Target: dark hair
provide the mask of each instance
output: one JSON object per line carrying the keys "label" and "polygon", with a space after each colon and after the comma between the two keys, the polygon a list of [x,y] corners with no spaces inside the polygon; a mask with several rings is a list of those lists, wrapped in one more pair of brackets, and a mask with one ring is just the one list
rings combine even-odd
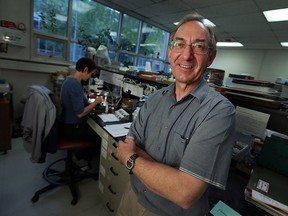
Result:
{"label": "dark hair", "polygon": [[176,32],[179,28],[179,27],[188,22],[193,21],[197,21],[201,23],[207,28],[208,32],[209,36],[208,34],[209,45],[212,49],[212,51],[216,50],[216,47],[217,39],[215,34],[213,28],[205,24],[204,21],[205,18],[202,16],[196,13],[191,13],[193,14],[189,14],[183,17],[180,22],[179,22],[175,28],[170,34],[170,42],[173,41]]}
{"label": "dark hair", "polygon": [[74,68],[78,71],[82,71],[81,72],[83,71],[85,67],[88,67],[88,73],[90,73],[94,70],[98,68],[95,63],[92,59],[85,57],[83,57],[79,59],[76,63],[76,68]]}

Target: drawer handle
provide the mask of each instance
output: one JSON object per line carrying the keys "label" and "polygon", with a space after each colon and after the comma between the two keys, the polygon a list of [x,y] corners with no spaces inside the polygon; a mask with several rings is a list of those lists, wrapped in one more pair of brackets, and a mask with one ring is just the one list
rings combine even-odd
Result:
{"label": "drawer handle", "polygon": [[115,153],[114,152],[111,154],[114,159],[118,161],[119,160]]}
{"label": "drawer handle", "polygon": [[118,147],[116,143],[115,142],[112,144],[116,149]]}
{"label": "drawer handle", "polygon": [[118,176],[119,174],[118,173],[114,171],[113,167],[110,167],[110,171],[112,172],[114,176]]}
{"label": "drawer handle", "polygon": [[109,184],[108,188],[113,195],[116,195],[116,192],[112,190],[112,186],[110,185]]}
{"label": "drawer handle", "polygon": [[114,208],[113,210],[110,206],[110,203],[108,202],[107,201],[106,206],[110,212],[114,212]]}

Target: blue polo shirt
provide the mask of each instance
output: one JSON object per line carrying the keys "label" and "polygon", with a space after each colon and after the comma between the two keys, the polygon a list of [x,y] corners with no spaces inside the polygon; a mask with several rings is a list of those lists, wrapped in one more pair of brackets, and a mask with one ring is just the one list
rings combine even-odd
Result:
{"label": "blue polo shirt", "polygon": [[60,96],[61,100],[61,109],[60,121],[66,124],[78,124],[82,122],[81,118],[77,117],[77,115],[83,112],[85,107],[88,103],[88,99],[84,93],[82,83],[72,77],[68,76],[62,84]]}
{"label": "blue polo shirt", "polygon": [[[177,102],[175,98],[175,83],[169,86],[161,89],[151,95],[142,107],[134,122],[132,123],[131,128],[127,136],[132,138],[136,141],[137,145],[143,149],[157,161],[179,169],[184,172],[219,188],[225,189],[226,182],[228,175],[230,165],[232,150],[234,144],[235,122],[235,109],[233,104],[227,99],[208,85],[204,79],[203,79],[195,90]],[[183,216],[204,215],[209,211],[208,194],[208,189],[204,194],[190,209],[183,209],[170,201],[159,196],[150,191],[133,175],[131,178],[131,184],[134,191],[137,195],[139,203],[149,210],[159,215],[179,215]]]}

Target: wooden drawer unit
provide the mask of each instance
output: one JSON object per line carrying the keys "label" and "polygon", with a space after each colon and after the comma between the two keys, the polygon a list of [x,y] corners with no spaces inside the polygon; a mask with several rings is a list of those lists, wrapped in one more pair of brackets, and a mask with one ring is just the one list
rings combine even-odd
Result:
{"label": "wooden drawer unit", "polygon": [[98,124],[92,119],[88,119],[88,123],[101,138],[102,138],[101,143],[101,151],[99,173],[99,179],[98,183],[99,193],[101,197],[103,203],[107,209],[111,216],[116,214],[121,198],[127,183],[129,180],[129,171],[125,167],[120,164],[116,155],[117,141],[109,134]]}

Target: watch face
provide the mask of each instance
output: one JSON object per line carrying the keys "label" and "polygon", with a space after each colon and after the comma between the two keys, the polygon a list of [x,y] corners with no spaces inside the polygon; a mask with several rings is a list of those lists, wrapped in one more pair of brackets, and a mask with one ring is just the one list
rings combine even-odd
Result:
{"label": "watch face", "polygon": [[126,163],[127,170],[128,168],[129,170],[133,168],[134,163],[132,159],[130,158],[129,158]]}
{"label": "watch face", "polygon": [[137,154],[132,154],[134,155],[130,156],[126,163],[126,168],[131,171],[132,171],[132,170],[134,166],[135,160],[138,156]]}

